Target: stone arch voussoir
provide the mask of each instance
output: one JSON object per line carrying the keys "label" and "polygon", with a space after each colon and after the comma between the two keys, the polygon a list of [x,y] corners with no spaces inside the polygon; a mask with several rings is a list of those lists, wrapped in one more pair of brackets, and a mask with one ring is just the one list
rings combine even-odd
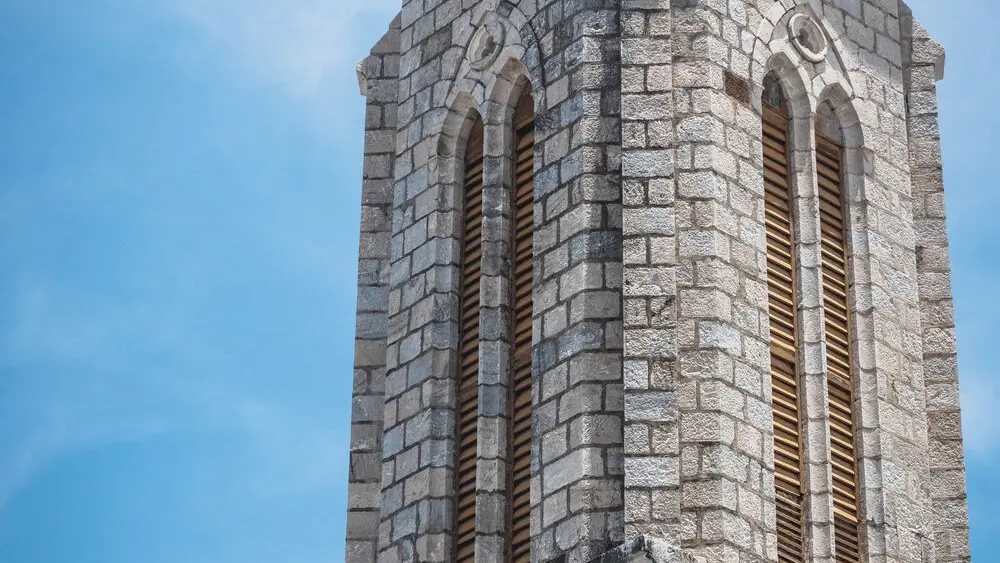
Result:
{"label": "stone arch voussoir", "polygon": [[431,155],[431,182],[460,182],[462,173],[467,139],[472,127],[473,119],[478,116],[482,116],[480,109],[482,105],[472,93],[466,92],[453,92],[448,101],[448,108],[441,122],[434,146],[435,154]]}

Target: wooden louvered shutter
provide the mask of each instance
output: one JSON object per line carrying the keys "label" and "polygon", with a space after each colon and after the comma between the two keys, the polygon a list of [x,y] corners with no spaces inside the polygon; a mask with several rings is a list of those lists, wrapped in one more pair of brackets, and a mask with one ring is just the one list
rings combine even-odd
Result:
{"label": "wooden louvered shutter", "polygon": [[764,105],[763,136],[768,287],[769,293],[770,341],[773,407],[775,468],[775,488],[779,561],[783,563],[801,563],[804,559],[804,502],[801,428],[802,414],[799,391],[796,281],[794,250],[794,237],[788,143],[788,118],[782,112]]}
{"label": "wooden louvered shutter", "polygon": [[457,421],[455,524],[455,561],[472,563],[475,559],[475,526],[478,419],[480,315],[480,286],[482,243],[483,154],[483,122],[477,118],[470,133],[465,156],[465,178],[463,196],[463,235],[460,310],[460,344],[457,380]]}
{"label": "wooden louvered shutter", "polygon": [[821,245],[826,348],[827,352],[831,453],[833,480],[836,562],[841,563],[860,563],[861,536],[859,512],[857,468],[853,408],[853,393],[851,312],[847,268],[846,220],[843,189],[842,146],[822,136],[817,136],[817,165],[822,235]]}
{"label": "wooden louvered shutter", "polygon": [[510,476],[507,494],[509,542],[509,560],[513,563],[531,563],[530,504],[532,393],[532,311],[534,171],[534,121],[533,100],[529,92],[525,92],[520,100],[514,119],[513,231],[511,248],[512,256],[511,345],[510,450]]}

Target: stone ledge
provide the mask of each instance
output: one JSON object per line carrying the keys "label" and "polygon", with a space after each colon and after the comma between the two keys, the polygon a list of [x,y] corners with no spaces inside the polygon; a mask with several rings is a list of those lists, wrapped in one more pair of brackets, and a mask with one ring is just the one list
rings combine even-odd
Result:
{"label": "stone ledge", "polygon": [[589,563],[695,563],[695,559],[689,555],[684,554],[679,547],[664,540],[645,536],[640,536],[623,544],[617,548],[605,553],[590,561]]}

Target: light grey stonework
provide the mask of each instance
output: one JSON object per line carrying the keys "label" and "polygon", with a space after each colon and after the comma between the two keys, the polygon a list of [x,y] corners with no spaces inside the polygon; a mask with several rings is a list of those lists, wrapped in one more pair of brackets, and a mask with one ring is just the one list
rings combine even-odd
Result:
{"label": "light grey stonework", "polygon": [[346,549],[346,561],[374,561],[377,550],[377,532],[380,513],[385,399],[384,395],[386,358],[389,249],[395,138],[397,126],[399,47],[399,25],[397,19],[358,69],[367,98],[365,126],[365,150],[359,259],[357,319],[350,455]]}
{"label": "light grey stonework", "polygon": [[[346,560],[350,563],[452,562],[455,407],[463,153],[473,114],[485,122],[484,205],[476,560],[505,562],[509,337],[505,299],[510,285],[510,123],[522,89],[531,88],[536,108],[532,498],[532,562],[644,561],[725,562],[777,561],[760,97],[765,74],[776,72],[789,99],[801,325],[810,562],[835,561],[822,303],[814,131],[832,121],[842,130],[846,152],[851,284],[865,561],[872,563],[946,563],[969,560],[965,479],[935,85],[943,72],[943,52],[899,0],[405,0],[389,31],[358,68],[367,108]],[[788,31],[814,33],[804,42]]]}
{"label": "light grey stonework", "polygon": [[695,563],[694,557],[684,553],[679,547],[670,544],[661,539],[644,536],[638,536],[590,561],[589,563]]}
{"label": "light grey stonework", "polygon": [[929,456],[919,455],[928,459],[930,475],[928,483],[932,506],[933,543],[938,562],[968,561],[970,557],[964,463],[955,340],[955,330],[944,200],[944,192],[937,110],[936,81],[943,76],[944,51],[913,18],[908,9],[900,12],[903,29],[906,92],[908,97],[907,126],[913,202],[913,210],[922,332],[921,341]]}

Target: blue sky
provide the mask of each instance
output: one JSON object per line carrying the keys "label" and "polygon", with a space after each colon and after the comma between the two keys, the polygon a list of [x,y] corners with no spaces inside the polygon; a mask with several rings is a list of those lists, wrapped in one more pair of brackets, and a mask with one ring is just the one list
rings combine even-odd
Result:
{"label": "blue sky", "polygon": [[[16,563],[313,563],[342,561],[363,107],[352,68],[386,27],[399,0],[38,0],[0,2],[0,429],[0,561]],[[990,23],[1000,17],[1000,5],[983,0],[913,0],[915,12],[949,49],[948,78],[942,85],[943,126],[967,431],[974,548],[981,562],[1000,546],[1000,517],[992,507],[1000,500],[1000,385],[992,375],[1000,359],[1000,347],[993,345],[1000,308],[993,296],[999,270],[1000,223],[995,218],[1000,161],[993,154],[1000,122],[990,104],[1000,86],[992,68],[997,55]]]}

